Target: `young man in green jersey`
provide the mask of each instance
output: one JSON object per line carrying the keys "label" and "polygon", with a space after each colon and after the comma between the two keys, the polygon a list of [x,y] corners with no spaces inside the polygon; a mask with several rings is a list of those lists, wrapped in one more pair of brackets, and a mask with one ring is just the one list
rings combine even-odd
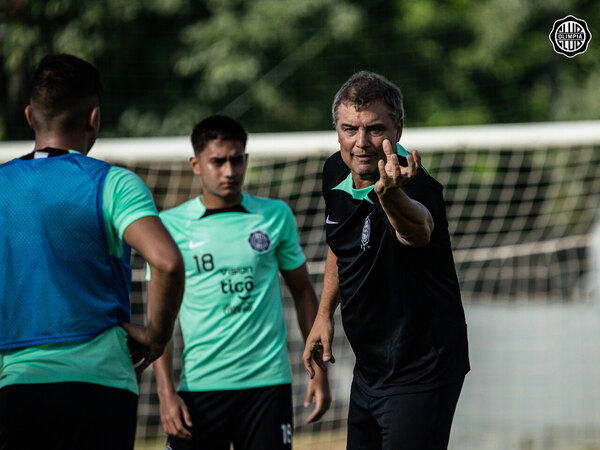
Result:
{"label": "young man in green jersey", "polygon": [[[135,376],[160,355],[170,338],[181,300],[184,278],[183,263],[179,250],[160,221],[150,193],[142,181],[132,172],[86,156],[95,142],[100,123],[99,97],[101,86],[98,70],[73,55],[48,55],[40,62],[33,75],[30,87],[30,103],[24,112],[35,133],[34,152],[0,166],[0,254],[3,260],[0,280],[0,449],[46,449],[77,450],[134,449],[138,388]],[[131,282],[130,247],[135,248],[149,263],[156,278],[149,295],[154,313],[146,328],[130,324],[129,294]]]}
{"label": "young man in green jersey", "polygon": [[[291,449],[292,427],[291,375],[280,292],[280,272],[293,297],[302,334],[307,337],[318,307],[316,296],[309,278],[292,212],[283,201],[256,197],[241,192],[248,156],[245,152],[247,134],[239,123],[225,116],[212,116],[198,123],[191,134],[194,155],[190,159],[191,168],[202,180],[203,194],[161,214],[161,218],[182,251],[186,269],[186,287],[180,315],[184,344],[181,380],[176,393],[171,373],[169,351],[154,363],[163,426],[169,435],[168,441],[171,449],[229,449],[232,442],[235,449]],[[331,400],[326,374],[319,370],[309,384],[305,402],[307,408],[316,398],[316,405],[306,422],[315,422],[327,411]],[[152,274],[149,285],[155,282]]]}

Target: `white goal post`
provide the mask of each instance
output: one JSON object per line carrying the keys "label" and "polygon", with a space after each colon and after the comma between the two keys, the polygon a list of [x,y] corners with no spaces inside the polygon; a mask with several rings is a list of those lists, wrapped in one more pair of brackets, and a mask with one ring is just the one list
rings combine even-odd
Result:
{"label": "white goal post", "polygon": [[[571,122],[556,122],[455,126],[449,127],[405,128],[400,142],[408,149],[414,149],[425,152],[459,149],[467,150],[513,148],[542,149],[553,146],[570,146],[599,144],[600,140],[600,121],[575,121]],[[187,160],[192,152],[189,136],[136,138],[102,138],[101,134],[90,155],[96,158],[113,162],[124,163],[144,159],[157,161],[178,159]],[[337,137],[335,131],[314,131],[312,132],[266,133],[250,133],[247,145],[247,152],[252,155],[281,157],[305,155],[319,153],[331,153],[337,150]],[[0,141],[0,163],[32,151],[33,143],[28,141]]]}

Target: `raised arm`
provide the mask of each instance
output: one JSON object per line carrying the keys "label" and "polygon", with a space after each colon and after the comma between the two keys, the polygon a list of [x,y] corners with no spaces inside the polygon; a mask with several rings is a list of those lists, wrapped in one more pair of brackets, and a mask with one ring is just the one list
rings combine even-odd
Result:
{"label": "raised arm", "polygon": [[184,265],[179,249],[158,217],[154,216],[148,216],[137,220],[127,227],[123,234],[123,239],[132,247],[137,250],[150,266],[154,283],[148,294],[148,306],[152,311],[152,315],[148,320],[146,328],[127,323],[121,324],[131,338],[130,344],[134,363],[139,374],[163,353],[165,345],[169,342],[182,299],[184,283]]}
{"label": "raised arm", "polygon": [[334,324],[333,315],[340,301],[340,296],[337,265],[337,258],[330,248],[328,250],[321,299],[314,324],[306,340],[303,356],[303,363],[308,374],[311,379],[315,376],[315,368],[312,363],[315,362],[317,367],[326,372],[327,371],[326,362],[334,363],[335,359],[332,353],[331,348],[334,332]]}
{"label": "raised arm", "polygon": [[[289,271],[281,271],[282,276],[289,289],[294,301],[298,321],[300,329],[305,340],[308,336],[313,325],[318,308],[318,304],[315,292],[309,277],[305,263],[297,268]],[[313,396],[316,401],[315,408],[306,420],[307,424],[318,421],[329,408],[331,404],[331,396],[326,372],[317,368],[317,373],[309,382],[303,407],[308,408],[312,403]]]}
{"label": "raised arm", "polygon": [[403,191],[402,186],[415,176],[421,166],[421,160],[417,150],[407,157],[408,167],[400,167],[397,154],[392,151],[392,143],[388,140],[384,140],[383,147],[387,161],[379,160],[380,179],[374,184],[374,190],[378,196],[383,209],[395,230],[397,237],[401,243],[411,246],[422,246],[429,243],[434,224],[433,219],[428,209],[421,203],[412,199]]}

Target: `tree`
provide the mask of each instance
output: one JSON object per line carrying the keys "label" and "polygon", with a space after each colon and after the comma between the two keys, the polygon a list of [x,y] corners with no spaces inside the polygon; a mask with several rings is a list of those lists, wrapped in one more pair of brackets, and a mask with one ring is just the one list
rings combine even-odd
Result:
{"label": "tree", "polygon": [[[7,7],[0,9],[0,93],[0,139],[25,139],[33,136],[23,116],[23,110],[28,101],[27,90],[29,77],[36,63],[47,53],[72,53],[94,63],[101,71],[106,89],[106,93],[103,99],[103,135],[116,133],[118,120],[129,100],[136,103],[148,98],[148,90],[160,86],[161,78],[169,75],[169,64],[157,65],[156,60],[164,55],[164,47],[176,46],[177,36],[175,31],[170,42],[153,42],[153,27],[178,27],[189,18],[187,0],[3,0]],[[143,65],[152,57],[151,69]]]}
{"label": "tree", "polygon": [[[5,0],[7,7],[0,10],[0,139],[20,139],[33,137],[21,113],[27,102],[27,80],[35,64],[45,53],[68,52],[84,57],[100,68],[106,88],[103,100],[103,136],[186,135],[196,122],[210,113],[226,113],[242,121],[251,132],[317,130],[331,127],[330,105],[336,91],[347,78],[358,70],[371,70],[382,74],[400,86],[405,96],[407,126],[424,126],[600,118],[600,61],[596,58],[599,35],[600,9],[590,0],[451,0],[375,0],[367,2],[356,0],[87,0]],[[570,13],[587,21],[593,35],[587,52],[570,59],[553,52],[548,36],[554,21]]]}

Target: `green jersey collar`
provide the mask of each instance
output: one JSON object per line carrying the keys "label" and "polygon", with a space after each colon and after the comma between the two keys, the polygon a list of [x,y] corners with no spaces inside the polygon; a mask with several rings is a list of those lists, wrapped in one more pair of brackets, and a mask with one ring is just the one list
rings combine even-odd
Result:
{"label": "green jersey collar", "polygon": [[247,206],[248,200],[246,193],[242,193],[242,200],[240,204],[230,208],[225,208],[213,210],[208,210],[201,200],[202,196],[196,197],[193,208],[197,211],[197,219],[208,216],[221,212],[228,212],[231,208],[231,212],[243,212],[248,213],[249,211]]}

